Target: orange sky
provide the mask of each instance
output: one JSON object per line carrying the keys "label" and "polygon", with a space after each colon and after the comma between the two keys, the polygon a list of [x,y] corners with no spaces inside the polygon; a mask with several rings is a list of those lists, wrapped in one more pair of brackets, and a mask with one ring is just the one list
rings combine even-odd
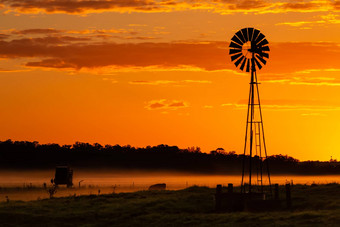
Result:
{"label": "orange sky", "polygon": [[301,160],[329,160],[331,156],[340,160],[340,1],[320,0],[312,1],[218,0],[139,0],[91,1],[8,0],[0,2],[0,101],[0,140],[35,140],[41,143],[52,143],[69,144],[78,141],[94,143],[140,146],[167,144],[181,147],[200,146],[205,153],[222,146],[227,151],[235,150],[238,154],[243,152],[246,115],[246,105],[249,89],[249,75],[236,69],[228,56],[229,41],[236,31],[244,27],[255,27],[265,34],[271,48],[269,62],[258,74],[259,79],[268,154],[287,154]]}

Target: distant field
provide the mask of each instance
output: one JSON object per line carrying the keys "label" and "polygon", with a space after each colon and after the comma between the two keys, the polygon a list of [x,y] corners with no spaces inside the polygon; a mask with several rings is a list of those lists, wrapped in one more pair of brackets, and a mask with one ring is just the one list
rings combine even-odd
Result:
{"label": "distant field", "polygon": [[47,199],[26,202],[18,201],[0,202],[0,218],[1,226],[108,226],[258,226],[262,225],[271,226],[339,226],[340,220],[340,184],[328,184],[311,186],[301,185],[294,185],[292,190],[293,204],[292,209],[273,212],[249,213],[250,212],[220,213],[214,213],[214,197],[215,189],[204,187],[191,187],[183,190],[173,191],[143,191],[128,193],[93,195]]}

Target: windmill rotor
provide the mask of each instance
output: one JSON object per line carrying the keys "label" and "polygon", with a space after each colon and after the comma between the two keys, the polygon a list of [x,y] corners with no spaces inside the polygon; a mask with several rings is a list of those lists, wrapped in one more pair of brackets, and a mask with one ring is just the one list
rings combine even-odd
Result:
{"label": "windmill rotor", "polygon": [[252,28],[244,28],[235,33],[235,34],[232,38],[229,47],[229,53],[231,57],[231,61],[235,64],[236,67],[243,71],[249,72],[252,70],[261,69],[263,65],[265,65],[269,56],[268,51],[269,53],[270,49],[268,45],[269,43],[263,34],[259,30]]}

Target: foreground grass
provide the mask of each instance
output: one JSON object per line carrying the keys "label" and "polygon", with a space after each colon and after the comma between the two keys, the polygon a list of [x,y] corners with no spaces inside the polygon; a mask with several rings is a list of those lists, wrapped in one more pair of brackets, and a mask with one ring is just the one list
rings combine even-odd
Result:
{"label": "foreground grass", "polygon": [[130,226],[258,226],[262,225],[269,226],[338,226],[340,222],[340,185],[336,184],[310,186],[298,185],[294,186],[292,191],[293,203],[292,209],[272,212],[251,213],[247,212],[227,213],[214,213],[214,189],[203,187],[192,187],[184,190],[174,191],[143,191],[132,193],[109,194],[98,196],[94,195],[40,200],[27,202],[15,201],[0,204],[0,226],[7,226]]}

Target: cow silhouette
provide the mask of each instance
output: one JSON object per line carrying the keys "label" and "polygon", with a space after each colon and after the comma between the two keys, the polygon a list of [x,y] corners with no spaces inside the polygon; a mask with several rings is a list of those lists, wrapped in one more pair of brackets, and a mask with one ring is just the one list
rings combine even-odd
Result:
{"label": "cow silhouette", "polygon": [[159,184],[155,184],[150,186],[149,189],[150,190],[165,190],[166,188],[166,184],[165,183],[161,183]]}

